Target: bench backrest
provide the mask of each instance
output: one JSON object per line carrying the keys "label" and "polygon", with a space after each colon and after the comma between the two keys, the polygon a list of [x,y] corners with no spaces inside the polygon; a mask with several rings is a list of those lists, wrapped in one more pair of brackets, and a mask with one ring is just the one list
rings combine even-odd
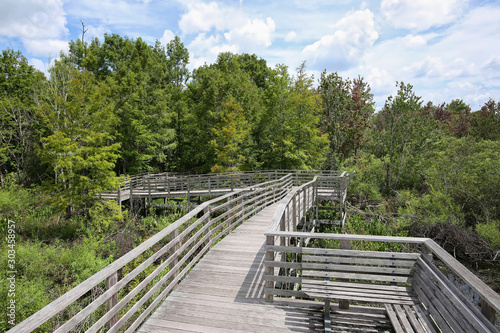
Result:
{"label": "bench backrest", "polygon": [[496,328],[481,314],[480,310],[471,303],[427,257],[423,256],[417,260],[412,286],[420,301],[425,307],[439,328],[444,332],[497,332]]}
{"label": "bench backrest", "polygon": [[417,259],[420,257],[420,253],[407,253],[364,251],[331,249],[304,249],[302,260],[302,277],[308,277],[338,279],[347,279],[351,281],[358,281],[364,283],[369,283],[373,282],[391,284],[406,284],[411,283],[412,277],[412,271]]}

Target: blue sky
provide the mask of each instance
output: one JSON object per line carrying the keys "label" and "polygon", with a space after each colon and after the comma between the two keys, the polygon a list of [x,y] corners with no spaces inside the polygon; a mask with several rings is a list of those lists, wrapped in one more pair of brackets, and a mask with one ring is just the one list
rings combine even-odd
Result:
{"label": "blue sky", "polygon": [[102,38],[105,33],[115,33],[132,38],[140,37],[152,44],[157,40],[167,43],[173,36],[178,35],[190,52],[190,69],[215,60],[219,52],[254,53],[267,60],[269,67],[285,63],[292,72],[305,59],[309,73],[318,78],[323,69],[351,78],[362,75],[371,86],[378,108],[382,107],[387,97],[396,92],[395,83],[401,81],[412,84],[417,94],[436,104],[461,98],[476,110],[490,98],[500,101],[500,1],[446,0],[385,0],[373,1],[339,0],[335,1],[317,0],[300,1],[296,0],[215,0],[171,1],[147,0],[0,0],[0,48],[20,49],[34,67],[45,70],[61,51],[67,50],[68,41],[81,37],[83,21],[88,29],[85,39]]}

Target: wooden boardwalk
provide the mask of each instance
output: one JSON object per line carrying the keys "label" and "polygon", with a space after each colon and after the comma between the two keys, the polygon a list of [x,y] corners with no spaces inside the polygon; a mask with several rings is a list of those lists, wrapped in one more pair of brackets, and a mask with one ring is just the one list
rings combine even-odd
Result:
{"label": "wooden boardwalk", "polygon": [[277,207],[275,203],[244,223],[210,250],[188,275],[140,328],[137,332],[305,332],[322,330],[323,326],[320,308],[303,309],[266,303],[264,299],[264,275],[265,240],[264,233]]}
{"label": "wooden boardwalk", "polygon": [[[290,300],[285,302],[266,303],[264,296],[264,275],[265,239],[264,234],[279,204],[274,204],[245,222],[210,250],[187,276],[137,331],[142,333],[151,332],[212,332],[216,333],[233,332],[324,332],[323,313],[323,304],[319,302]],[[333,328],[343,332],[391,332],[391,326],[384,309],[351,306],[350,310],[336,310],[332,312]]]}

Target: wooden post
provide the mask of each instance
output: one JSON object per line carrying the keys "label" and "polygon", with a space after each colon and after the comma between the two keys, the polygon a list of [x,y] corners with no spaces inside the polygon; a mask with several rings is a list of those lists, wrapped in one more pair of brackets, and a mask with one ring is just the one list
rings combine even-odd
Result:
{"label": "wooden post", "polygon": [[133,195],[133,181],[131,177],[129,184],[130,184],[130,190],[129,188],[130,194],[130,208],[132,213],[134,212]]}
{"label": "wooden post", "polygon": [[432,262],[433,258],[433,255],[431,250],[424,244],[422,244],[422,248],[421,250],[422,254],[426,257]]}
{"label": "wooden post", "polygon": [[495,324],[497,315],[496,311],[486,302],[483,299],[481,302],[481,312],[491,323]]}
{"label": "wooden post", "polygon": [[118,189],[118,199],[117,199],[119,207],[120,207],[120,213],[122,212],[121,199],[121,186],[119,186]]}
{"label": "wooden post", "polygon": [[[172,247],[172,251],[174,258],[174,259],[169,265],[169,270],[172,270],[177,265],[178,261],[178,255],[174,253],[178,250],[179,246],[179,241],[176,241],[176,244]],[[179,234],[179,230],[177,229],[175,229],[170,235],[170,241],[173,241]],[[172,276],[171,278],[173,281],[178,274],[178,269],[175,269],[175,271]]]}
{"label": "wooden post", "polygon": [[[351,248],[351,244],[350,240],[340,240],[340,248],[343,249],[348,250]],[[339,300],[339,309],[349,309],[349,300]]]}
{"label": "wooden post", "polygon": [[[266,261],[274,261],[274,251],[272,250],[267,249],[266,252]],[[270,277],[275,275],[274,274],[274,267],[266,265],[265,270],[265,274]],[[274,296],[272,292],[271,291],[267,291],[265,295],[265,298],[266,302],[273,302],[273,298]],[[274,236],[266,236],[266,245],[269,246],[274,246]],[[270,289],[274,289],[274,281],[270,280],[266,280],[265,283],[265,288]]]}
{"label": "wooden post", "polygon": [[[115,272],[107,278],[106,283],[106,288],[109,289],[118,282],[118,276],[117,272]],[[117,293],[110,296],[112,297],[107,300],[107,311],[109,312],[118,302],[118,293]],[[110,329],[118,320],[118,314],[115,314],[108,322],[108,329]]]}
{"label": "wooden post", "polygon": [[211,225],[210,227],[211,221],[211,207],[209,204],[204,210],[204,215],[208,213],[208,216],[205,221],[205,225],[209,225],[205,234],[210,236],[207,239],[206,244],[210,243],[212,237],[211,232]]}
{"label": "wooden post", "polygon": [[292,219],[293,229],[292,229],[295,233],[297,230],[297,213],[296,209],[297,209],[296,201],[296,197],[294,194],[292,203],[293,207]]}

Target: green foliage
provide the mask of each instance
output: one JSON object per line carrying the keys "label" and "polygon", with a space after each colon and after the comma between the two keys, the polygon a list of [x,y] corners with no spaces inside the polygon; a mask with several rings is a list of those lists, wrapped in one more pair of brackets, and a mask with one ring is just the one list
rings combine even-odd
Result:
{"label": "green foliage", "polygon": [[322,113],[321,96],[313,91],[313,83],[314,77],[308,76],[305,70],[305,63],[303,63],[297,70],[297,74],[291,90],[290,99],[290,116],[288,120],[292,135],[283,142],[286,146],[285,155],[287,169],[318,169],[323,164],[328,145],[327,134],[321,134],[318,128],[319,122],[319,115]]}
{"label": "green foliage", "polygon": [[113,200],[101,200],[94,203],[94,204],[90,210],[91,221],[91,226],[99,232],[108,231],[113,224],[117,224],[125,218],[117,202]]}
{"label": "green foliage", "polygon": [[444,193],[439,191],[432,191],[431,193],[420,196],[415,195],[408,191],[400,191],[397,196],[398,201],[404,203],[404,207],[399,208],[398,212],[401,217],[406,220],[414,223],[416,222],[434,224],[439,223],[445,223],[460,226],[464,226],[464,217],[459,205],[455,202],[452,197],[448,196]]}
{"label": "green foliage", "polygon": [[5,174],[15,171],[19,182],[29,184],[33,183],[40,171],[34,148],[36,144],[36,137],[35,133],[36,127],[34,113],[34,97],[36,89],[44,81],[44,75],[28,64],[28,60],[20,53],[9,50],[3,50],[0,56],[0,99],[0,186],[3,186],[3,178]]}
{"label": "green foliage", "polygon": [[[113,256],[104,258],[96,252],[112,251],[114,244],[92,238],[88,238],[82,241],[66,244],[60,241],[55,241],[54,244],[48,245],[36,241],[20,242],[16,244],[16,319],[18,323],[46,305],[52,300],[60,296],[70,288],[75,286],[112,262]],[[7,288],[1,288],[0,293],[0,299],[7,299]],[[7,256],[3,256],[0,260],[2,267],[7,267]],[[7,250],[2,243],[2,253]],[[51,326],[49,322],[45,327]],[[7,307],[2,307],[3,312]]]}
{"label": "green foliage", "polygon": [[471,136],[479,139],[496,141],[500,140],[500,102],[496,102],[491,99],[483,105],[479,111],[472,113],[472,121]]}
{"label": "green foliage", "polygon": [[214,136],[210,143],[210,147],[215,151],[215,163],[211,168],[211,172],[217,172],[238,171],[245,162],[245,158],[242,154],[241,146],[248,137],[250,132],[246,129],[248,126],[244,118],[243,109],[232,101],[231,102],[222,104],[222,111],[220,115],[220,119],[215,127],[212,129]]}
{"label": "green foliage", "polygon": [[497,221],[493,221],[488,223],[480,224],[476,225],[476,230],[479,235],[486,239],[490,242],[491,246],[497,249],[500,249],[500,222],[498,219]]}
{"label": "green foliage", "polygon": [[320,126],[323,132],[328,133],[330,146],[327,159],[324,168],[329,169],[334,169],[338,168],[342,160],[354,155],[357,155],[360,148],[367,139],[365,135],[366,130],[369,126],[369,120],[374,111],[374,107],[373,96],[370,92],[370,87],[361,76],[353,80],[345,80],[336,73],[327,74],[325,69],[321,74],[319,90],[321,94],[324,109]]}
{"label": "green foliage", "polygon": [[415,166],[421,155],[440,135],[436,122],[431,119],[422,116],[422,102],[420,97],[416,96],[411,85],[402,83],[396,83],[399,89],[396,96],[389,96],[384,107],[375,117],[373,121],[373,127],[370,132],[372,138],[369,149],[376,156],[383,159],[385,169],[383,193],[392,195],[398,190],[407,188],[412,189],[418,187],[420,182]]}
{"label": "green foliage", "polygon": [[487,223],[500,218],[500,175],[498,171],[500,167],[500,143],[486,140],[476,141],[471,138],[457,138],[448,137],[435,144],[422,161],[426,183],[431,184],[436,191],[440,191],[451,197],[461,208],[468,226],[472,226],[478,223]]}
{"label": "green foliage", "polygon": [[377,201],[382,199],[381,189],[383,184],[384,170],[384,162],[380,159],[371,154],[362,152],[356,158],[352,157],[343,161],[342,169],[350,173],[356,172],[348,187],[348,193],[349,199],[361,203],[369,201]]}
{"label": "green foliage", "polygon": [[57,210],[89,208],[98,194],[118,187],[119,181],[113,171],[118,154],[119,143],[109,143],[113,138],[110,132],[118,119],[113,115],[111,106],[105,97],[109,91],[106,86],[96,83],[92,76],[87,72],[82,72],[70,68],[62,62],[58,62],[51,70],[51,79],[46,86],[38,107],[37,112],[45,133],[41,141],[42,147],[38,150],[43,163],[50,167],[51,180],[45,182],[46,191],[51,194],[51,202]]}

